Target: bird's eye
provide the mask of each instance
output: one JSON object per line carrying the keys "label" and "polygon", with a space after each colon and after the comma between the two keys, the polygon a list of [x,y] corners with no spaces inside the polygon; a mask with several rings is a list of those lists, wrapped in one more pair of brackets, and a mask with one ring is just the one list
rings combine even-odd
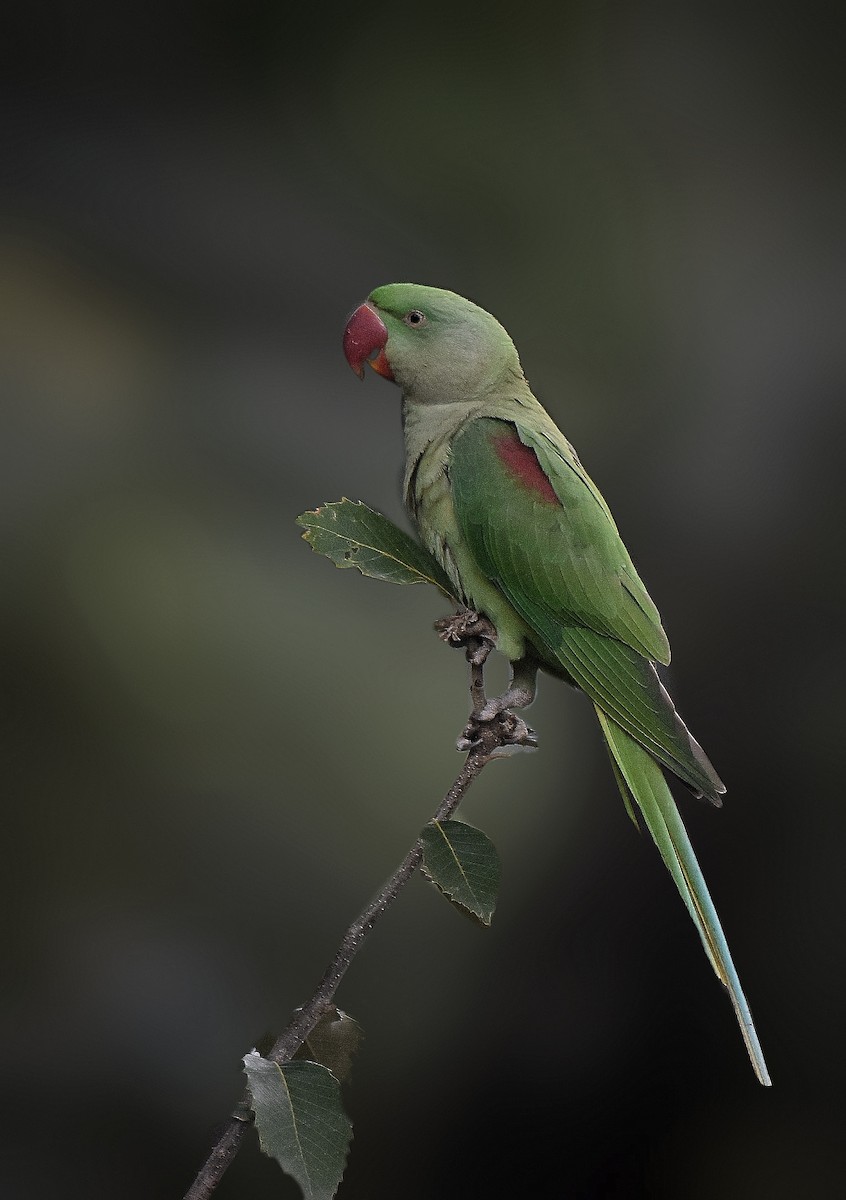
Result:
{"label": "bird's eye", "polygon": [[403,319],[406,324],[412,327],[418,327],[426,324],[427,320],[426,315],[419,310],[412,310],[406,314]]}

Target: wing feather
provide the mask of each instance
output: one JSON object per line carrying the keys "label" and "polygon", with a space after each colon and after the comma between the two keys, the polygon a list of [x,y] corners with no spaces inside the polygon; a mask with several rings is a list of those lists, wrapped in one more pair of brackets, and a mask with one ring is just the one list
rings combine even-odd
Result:
{"label": "wing feather", "polygon": [[[669,650],[659,616],[634,568],[604,503],[573,452],[572,459],[510,421],[479,417],[464,427],[454,440],[448,469],[458,525],[480,569],[497,585],[536,636],[536,650],[551,665],[563,668],[597,705],[656,758],[698,792],[717,802],[724,788],[703,751],[684,724],[659,679],[652,659],[668,660]],[[533,449],[558,498],[557,505],[508,468],[512,457],[497,453],[497,440],[516,437]]]}

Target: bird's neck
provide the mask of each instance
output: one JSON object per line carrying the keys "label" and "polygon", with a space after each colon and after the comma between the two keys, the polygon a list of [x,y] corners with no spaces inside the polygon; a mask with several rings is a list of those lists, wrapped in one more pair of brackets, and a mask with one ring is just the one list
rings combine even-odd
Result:
{"label": "bird's neck", "polygon": [[460,399],[438,402],[429,395],[421,399],[412,388],[403,388],[402,415],[406,455],[405,493],[408,503],[408,488],[413,474],[425,466],[427,475],[433,471],[444,471],[451,442],[462,427],[480,415],[514,420],[528,412],[543,413],[521,372],[508,371],[504,377],[475,395],[465,393]]}
{"label": "bird's neck", "polygon": [[483,405],[481,400],[478,405],[469,404],[465,401],[439,404],[419,403],[404,393],[402,405],[402,418],[405,446],[405,474],[403,492],[407,509],[414,518],[421,494],[445,472],[451,441],[462,426],[476,415]]}
{"label": "bird's neck", "polygon": [[402,404],[402,421],[407,453],[417,457],[434,444],[448,443],[466,421],[476,415],[483,405],[481,400],[475,405],[466,401],[437,404],[415,402],[408,394],[404,394]]}

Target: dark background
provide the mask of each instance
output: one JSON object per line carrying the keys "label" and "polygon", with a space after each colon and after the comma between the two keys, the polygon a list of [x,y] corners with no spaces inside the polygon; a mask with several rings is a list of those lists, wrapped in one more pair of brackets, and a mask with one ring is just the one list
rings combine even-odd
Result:
{"label": "dark background", "polygon": [[[461,764],[452,746],[467,711],[464,662],[430,632],[445,606],[431,589],[398,589],[334,569],[300,542],[296,514],[347,494],[401,520],[399,393],[371,375],[359,386],[339,348],[346,315],[377,284],[405,278],[462,291],[496,313],[516,340],[530,381],[598,481],[665,621],[675,654],[668,678],[681,709],[730,787],[722,813],[679,797],[750,998],[776,1086],[756,1084],[731,1012],[655,848],[628,823],[585,699],[546,679],[531,714],[542,750],[488,768],[461,811],[497,842],[505,870],[494,927],[481,933],[416,878],[350,970],[337,999],[367,1031],[346,1098],[356,1129],[343,1200],[522,1196],[708,1198],[831,1196],[844,1190],[843,588],[844,206],[842,6],[639,3],[489,4],[470,13],[430,4],[289,8],[270,1],[100,6],[35,1],[6,13],[2,46],[0,240],[3,827],[2,1197],[180,1197],[241,1090],[240,1057],[311,993],[345,926],[404,854]],[[221,1200],[299,1194],[250,1144],[219,1188]]]}

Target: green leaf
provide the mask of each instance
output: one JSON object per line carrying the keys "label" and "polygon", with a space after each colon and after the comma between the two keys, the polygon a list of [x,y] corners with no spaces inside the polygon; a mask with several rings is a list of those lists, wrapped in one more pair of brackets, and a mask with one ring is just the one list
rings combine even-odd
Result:
{"label": "green leaf", "polygon": [[298,1182],[306,1200],[332,1200],[342,1179],[352,1133],[351,1124],[342,1106],[339,1083],[327,1068],[313,1062],[297,1061],[277,1065],[253,1051],[243,1059],[252,1098],[252,1106],[262,1151],[277,1161],[283,1170]]}
{"label": "green leaf", "polygon": [[309,1034],[296,1054],[295,1059],[306,1059],[320,1064],[329,1069],[338,1080],[345,1081],[350,1074],[352,1058],[358,1049],[363,1033],[360,1025],[351,1017],[333,1005],[321,1018]]}
{"label": "green leaf", "polygon": [[422,870],[450,901],[486,925],[490,925],[496,902],[501,872],[499,857],[493,844],[481,830],[457,820],[431,821],[421,833],[423,856]]}
{"label": "green leaf", "polygon": [[357,567],[364,575],[398,584],[428,583],[435,586],[446,596],[458,603],[451,581],[430,553],[386,517],[360,502],[345,499],[302,514],[295,519],[306,531],[303,536],[316,552],[326,555],[340,568]]}

